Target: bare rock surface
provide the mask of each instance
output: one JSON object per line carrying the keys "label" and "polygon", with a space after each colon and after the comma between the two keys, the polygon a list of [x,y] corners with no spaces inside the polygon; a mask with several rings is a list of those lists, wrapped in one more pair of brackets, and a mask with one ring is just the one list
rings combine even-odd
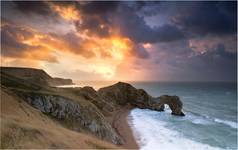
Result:
{"label": "bare rock surface", "polygon": [[81,130],[86,130],[105,140],[110,141],[115,144],[121,144],[122,142],[121,138],[119,137],[115,131],[111,126],[105,119],[103,115],[99,112],[95,106],[89,104],[85,104],[83,105],[80,103],[70,99],[61,96],[53,95],[38,94],[28,93],[18,93],[19,96],[23,98],[26,102],[35,108],[48,115],[62,122],[68,127],[72,129],[73,130],[81,132]]}

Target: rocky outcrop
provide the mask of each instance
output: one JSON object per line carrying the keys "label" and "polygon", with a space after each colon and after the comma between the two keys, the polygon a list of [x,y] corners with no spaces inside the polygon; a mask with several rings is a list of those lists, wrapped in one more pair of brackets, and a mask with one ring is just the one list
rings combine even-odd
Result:
{"label": "rocky outcrop", "polygon": [[143,105],[148,103],[148,102],[152,97],[146,93],[143,89],[137,89],[130,85],[131,84],[120,82],[119,82],[115,84],[114,85],[99,89],[98,92],[99,95],[104,99],[109,102],[110,102],[115,105],[119,105],[132,104],[138,106],[141,104]]}
{"label": "rocky outcrop", "polygon": [[115,105],[124,105],[129,104],[139,108],[156,110],[158,111],[162,111],[164,110],[164,106],[165,104],[169,105],[169,106],[172,111],[172,115],[183,116],[185,115],[182,111],[182,107],[183,105],[181,101],[178,96],[172,96],[164,95],[157,98],[154,98],[150,96],[147,92],[142,89],[137,89],[127,83],[119,82],[109,87],[102,88],[98,90],[98,94],[104,99],[110,102]]}
{"label": "rocky outcrop", "polygon": [[108,115],[112,112],[114,111],[114,106],[109,102],[102,98],[98,93],[98,92],[91,87],[87,86],[84,86],[86,87],[83,87],[79,89],[73,89],[74,93],[75,94],[79,96],[84,98],[84,99],[89,101],[99,108],[102,112],[104,115]]}
{"label": "rocky outcrop", "polygon": [[103,115],[97,109],[95,106],[88,104],[83,104],[65,97],[54,95],[50,95],[35,93],[22,93],[18,93],[18,95],[23,98],[26,102],[35,108],[48,115],[58,120],[71,129],[79,132],[88,131],[92,133],[102,139],[104,139],[111,142],[115,144],[122,144],[122,139],[118,136],[116,132],[111,126],[105,119]]}
{"label": "rocky outcrop", "polygon": [[47,74],[44,70],[40,69],[30,68],[10,67],[1,67],[1,73],[4,73],[18,78],[26,80],[29,82],[36,83],[42,85],[58,86],[59,85],[68,85],[73,84],[73,83],[71,79],[55,78],[54,78]]}

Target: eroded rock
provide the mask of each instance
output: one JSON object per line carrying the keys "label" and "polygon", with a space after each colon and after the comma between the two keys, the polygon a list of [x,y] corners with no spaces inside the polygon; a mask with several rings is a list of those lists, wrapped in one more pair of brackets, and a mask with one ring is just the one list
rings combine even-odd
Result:
{"label": "eroded rock", "polygon": [[172,115],[183,116],[185,115],[182,111],[182,107],[183,105],[181,101],[178,96],[174,96],[164,95],[157,98],[154,98],[147,93],[147,92],[142,89],[137,89],[129,84],[127,83],[119,82],[115,84],[114,85],[99,89],[98,94],[106,100],[111,102],[115,105],[117,104],[119,105],[123,105],[130,104],[136,107],[138,107],[144,109],[149,109],[159,111],[163,111],[164,109],[164,104],[168,104],[170,108],[172,111]]}
{"label": "eroded rock", "polygon": [[92,103],[100,109],[104,115],[108,115],[110,113],[114,111],[114,109],[113,105],[109,102],[108,102],[99,95],[98,92],[91,87],[87,86],[86,86],[84,87],[83,87],[79,89],[74,90],[74,93],[79,96],[84,98],[86,100],[90,101]]}
{"label": "eroded rock", "polygon": [[170,114],[180,116],[185,116],[185,115],[182,111],[183,104],[179,97],[177,96],[161,95],[163,96],[161,96],[157,98],[154,99],[157,101],[156,105],[157,105],[156,107],[161,111],[165,110],[164,109],[164,105],[167,104],[171,110],[173,112]]}
{"label": "eroded rock", "polygon": [[68,127],[74,130],[82,132],[81,131],[81,129],[85,129],[89,131],[102,139],[104,139],[108,141],[110,141],[115,144],[122,144],[122,139],[105,119],[103,115],[99,112],[95,106],[89,104],[87,105],[83,105],[79,102],[61,96],[41,94],[25,93],[20,93],[19,95],[29,104],[44,113],[63,122]]}

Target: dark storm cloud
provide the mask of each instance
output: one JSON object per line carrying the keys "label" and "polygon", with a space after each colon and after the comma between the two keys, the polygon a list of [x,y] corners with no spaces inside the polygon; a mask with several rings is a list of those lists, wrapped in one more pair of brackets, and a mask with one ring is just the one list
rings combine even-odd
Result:
{"label": "dark storm cloud", "polygon": [[80,3],[76,5],[76,6],[82,15],[79,21],[75,21],[75,25],[78,32],[87,31],[87,34],[93,36],[97,36],[101,38],[105,38],[111,35],[113,30],[118,30],[121,36],[128,38],[133,41],[135,45],[133,49],[134,50],[133,54],[137,57],[147,59],[145,58],[149,58],[149,54],[143,46],[139,43],[145,43],[168,42],[185,38],[182,32],[175,26],[170,24],[166,24],[160,27],[152,28],[146,24],[143,17],[140,17],[136,12],[142,9],[144,13],[149,13],[149,9],[143,9],[145,3],[139,2],[129,4],[124,2],[88,2],[86,3]]}
{"label": "dark storm cloud", "polygon": [[129,22],[124,22],[121,24],[120,24],[122,28],[121,29],[122,34],[128,37],[134,41],[138,43],[152,43],[163,42],[167,42],[184,39],[185,37],[181,31],[175,26],[167,24],[164,25],[160,27],[152,28],[148,27],[148,26],[141,22],[137,22],[135,19],[133,23],[133,21]]}
{"label": "dark storm cloud", "polygon": [[[76,26],[79,31],[87,29],[93,33],[97,34],[102,37],[108,36],[110,34],[110,30],[113,26],[119,29],[121,34],[128,37],[132,40],[137,43],[144,43],[149,42],[153,43],[158,42],[167,42],[175,40],[183,39],[184,37],[183,33],[176,26],[169,24],[160,27],[152,28],[146,24],[143,17],[141,17],[137,14],[136,10],[141,10],[143,6],[143,3],[139,3],[135,5],[129,6],[132,4],[122,3],[102,3],[99,2],[95,3],[89,3],[85,4],[80,7],[85,17],[83,17],[81,22],[76,22]],[[104,28],[99,27],[103,23]]]}
{"label": "dark storm cloud", "polygon": [[[164,79],[174,80],[207,81],[236,81],[237,70],[237,50],[236,46],[237,36],[237,2],[161,2],[157,12],[159,16],[157,20],[155,18],[145,23],[155,25],[161,19],[166,21],[180,29],[186,36],[185,40],[176,41],[172,41],[169,43],[158,43],[155,49],[155,54],[150,54],[154,57],[154,62],[160,66],[160,68],[164,68],[162,73],[158,74],[164,77]],[[197,46],[196,52],[191,46],[190,48],[189,40],[200,39],[204,42],[195,42],[193,46]],[[229,40],[227,39],[234,39],[235,42]],[[163,22],[163,26],[167,22]]]}
{"label": "dark storm cloud", "polygon": [[184,3],[182,2],[181,4],[177,6],[177,15],[173,18],[173,22],[180,26],[185,30],[189,32],[201,35],[212,34],[216,34],[218,35],[223,34],[227,34],[236,33],[237,19],[237,11],[236,2],[202,2]]}
{"label": "dark storm cloud", "polygon": [[[75,21],[75,26],[78,31],[88,30],[88,33],[92,35],[96,35],[100,37],[106,37],[111,34],[110,30],[114,27],[118,28],[123,35],[128,37],[135,42],[139,43],[152,42],[152,43],[159,42],[167,42],[184,38],[183,33],[176,26],[169,24],[160,27],[152,28],[145,23],[144,18],[138,15],[137,12],[139,11],[145,15],[152,15],[156,13],[156,7],[152,6],[155,2],[114,2],[113,1],[107,2],[49,2],[39,1],[29,2],[19,1],[15,1],[14,4],[17,9],[27,15],[31,14],[44,16],[48,16],[53,19],[59,17],[55,11],[49,5],[59,5],[65,7],[72,6],[76,8],[82,15],[81,20]],[[100,26],[103,25],[103,27]]]}
{"label": "dark storm cloud", "polygon": [[[89,37],[93,37],[106,38],[112,35],[111,31],[116,30],[122,37],[127,38],[133,41],[134,47],[132,54],[139,58],[153,59],[153,62],[157,65],[164,65],[163,71],[165,78],[170,74],[172,79],[183,80],[236,80],[236,65],[237,21],[237,2],[168,2],[164,1],[160,2],[147,2],[143,1],[137,2],[91,2],[87,1],[81,2],[47,2],[1,2],[1,7],[8,11],[2,11],[2,14],[12,19],[14,21],[18,18],[25,18],[24,22],[33,22],[34,16],[36,21],[34,25],[39,26],[43,24],[43,30],[47,30],[50,24],[46,21],[61,17],[51,6],[58,5],[61,7],[73,7],[77,9],[80,15],[78,20],[72,20],[69,24],[76,28],[77,32],[80,34],[86,30]],[[4,26],[1,31],[2,37],[2,45],[5,55],[12,56],[17,56],[24,52],[34,49],[34,47],[20,42],[18,38],[30,38],[31,32],[17,28]],[[62,47],[76,54],[89,58],[95,56],[94,52],[82,46],[84,42],[76,33],[68,31],[60,34],[55,32],[49,36],[60,41]],[[142,43],[152,43],[155,51],[148,51],[142,45]],[[16,11],[24,17],[13,17]],[[53,21],[52,33],[55,29],[57,22]],[[101,55],[110,58],[110,54],[102,52]],[[191,40],[195,40],[193,47],[189,45]],[[233,42],[227,40],[235,36]],[[11,11],[14,12],[10,15],[6,15]],[[200,43],[195,39],[202,39]],[[16,10],[12,11],[13,5]],[[22,36],[15,34],[19,32]],[[43,19],[39,21],[40,16]],[[158,18],[154,17],[158,14]]]}
{"label": "dark storm cloud", "polygon": [[201,77],[195,75],[195,77],[196,77],[201,80],[201,79],[220,81],[220,80],[229,81],[236,81],[237,73],[237,53],[232,53],[227,51],[222,44],[218,44],[217,47],[201,55],[191,58],[186,62],[190,64],[190,66],[185,65],[188,70],[187,72],[192,71],[190,72],[194,72],[194,74],[200,74]]}
{"label": "dark storm cloud", "polygon": [[237,62],[237,52],[229,52],[222,43],[218,43],[206,51],[202,53],[197,53],[191,50],[189,46],[186,41],[182,42],[178,42],[166,43],[156,45],[157,52],[156,50],[153,54],[154,62],[164,71],[160,73],[161,77],[166,80],[193,81],[236,81],[236,77],[237,73],[236,74]]}
{"label": "dark storm cloud", "polygon": [[167,42],[180,39],[183,39],[184,37],[183,33],[175,26],[167,24],[164,25],[159,27],[153,28],[146,24],[143,17],[138,16],[136,13],[130,10],[130,7],[124,6],[119,10],[119,11],[114,21],[119,27],[122,34],[128,37],[134,41],[138,43],[144,43],[148,42],[152,43],[159,42]]}
{"label": "dark storm cloud", "polygon": [[[112,14],[116,11],[119,4],[119,2],[86,2],[84,3],[75,3],[73,4],[79,11],[82,15],[80,19],[81,20],[75,21],[75,23],[76,29],[80,32],[86,30],[88,31],[88,34],[93,35],[95,35],[101,37],[108,37],[110,34],[110,30],[112,27]],[[103,24],[103,28],[102,26]]]}
{"label": "dark storm cloud", "polygon": [[[201,35],[212,34],[227,34],[236,32],[236,24],[237,20],[236,7],[236,2],[163,2],[112,2],[114,1],[106,2],[50,2],[38,1],[30,2],[18,1],[14,3],[17,9],[26,14],[36,14],[44,16],[51,15],[56,15],[56,14],[49,5],[73,6],[79,10],[82,15],[82,23],[77,22],[75,23],[78,30],[82,30],[87,29],[101,37],[107,37],[110,33],[111,26],[118,26],[123,35],[130,37],[133,40],[137,42],[168,42],[184,38],[184,31],[186,31],[187,35],[191,35],[192,33]],[[171,13],[170,20],[171,18],[171,23],[166,23],[162,26],[154,28],[151,27],[144,21],[144,17],[155,15],[159,13],[161,14],[166,13]],[[99,28],[102,23],[105,28]],[[3,5],[9,2],[3,2]],[[179,27],[183,28],[183,32]]]}
{"label": "dark storm cloud", "polygon": [[136,44],[134,48],[134,55],[135,55],[140,58],[145,59],[149,58],[150,56],[150,55],[147,51],[143,46],[143,45],[140,44]]}
{"label": "dark storm cloud", "polygon": [[26,15],[29,14],[35,14],[45,16],[54,14],[54,13],[51,9],[48,3],[43,1],[26,1],[28,2],[24,1],[14,1],[14,3],[17,9],[26,14]]}
{"label": "dark storm cloud", "polygon": [[[237,58],[236,57],[237,53],[227,51],[224,46],[223,44],[218,44],[213,48],[203,53],[198,55],[194,55],[194,56],[184,61],[190,60],[189,61],[193,62],[188,64],[194,64],[191,66],[196,67],[198,67],[195,69],[201,69],[208,68],[210,65],[210,69],[217,69],[226,70],[226,68],[232,67],[236,66],[236,62]],[[201,63],[198,63],[199,62]]]}
{"label": "dark storm cloud", "polygon": [[[48,2],[40,2],[36,1],[28,3],[29,2],[20,1],[16,2],[10,1],[5,1],[1,2],[1,17],[2,17],[6,18],[12,22],[23,25],[28,27],[33,28],[41,32],[47,33],[48,32],[56,32],[56,33],[69,31],[70,29],[69,27],[65,28],[63,27],[68,25],[68,24],[61,16],[50,7],[50,3]],[[37,6],[36,7],[35,3],[39,4],[39,9],[37,4]],[[44,7],[42,6],[46,6],[46,8]]]}
{"label": "dark storm cloud", "polygon": [[82,13],[90,15],[96,14],[97,15],[109,13],[111,13],[116,10],[120,2],[116,1],[112,1],[104,2],[106,1],[102,1],[98,2],[85,2],[87,3],[77,5],[78,7],[82,12]]}

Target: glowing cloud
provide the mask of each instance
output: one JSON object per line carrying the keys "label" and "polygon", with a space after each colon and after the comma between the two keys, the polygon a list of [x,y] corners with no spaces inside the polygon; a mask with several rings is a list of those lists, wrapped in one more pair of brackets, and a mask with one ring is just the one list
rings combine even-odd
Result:
{"label": "glowing cloud", "polygon": [[58,14],[62,17],[67,20],[78,20],[80,19],[80,15],[78,10],[76,10],[76,8],[72,6],[68,6],[64,7],[66,6],[56,5],[52,5],[52,7],[57,13],[58,11]]}

